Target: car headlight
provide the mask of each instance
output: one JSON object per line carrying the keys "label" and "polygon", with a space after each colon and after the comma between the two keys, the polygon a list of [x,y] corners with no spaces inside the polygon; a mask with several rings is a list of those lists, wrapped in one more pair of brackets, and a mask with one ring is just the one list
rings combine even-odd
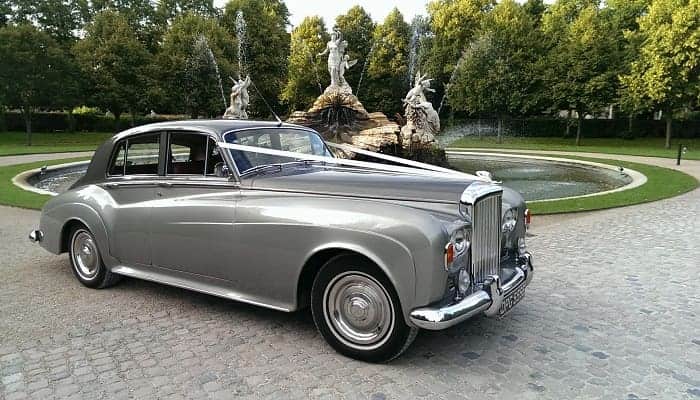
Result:
{"label": "car headlight", "polygon": [[457,283],[457,287],[458,289],[460,294],[465,294],[469,288],[471,283],[470,278],[469,272],[467,272],[467,270],[463,268],[464,269],[460,269],[458,276]]}
{"label": "car headlight", "polygon": [[517,222],[517,216],[516,209],[508,209],[504,215],[502,221],[502,232],[511,232],[515,229]]}

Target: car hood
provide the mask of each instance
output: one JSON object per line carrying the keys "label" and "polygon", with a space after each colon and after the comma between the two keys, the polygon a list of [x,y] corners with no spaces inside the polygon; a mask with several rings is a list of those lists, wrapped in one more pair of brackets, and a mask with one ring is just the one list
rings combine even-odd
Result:
{"label": "car hood", "polygon": [[[330,195],[365,198],[388,201],[409,202],[416,207],[429,209],[452,210],[457,211],[459,200],[464,190],[475,180],[468,177],[430,176],[405,174],[356,168],[345,168],[318,166],[306,166],[297,168],[286,168],[279,172],[268,174],[261,174],[249,179],[248,184],[250,188],[298,192],[313,194]],[[519,206],[523,201],[519,193],[504,187],[503,203],[509,207]]]}

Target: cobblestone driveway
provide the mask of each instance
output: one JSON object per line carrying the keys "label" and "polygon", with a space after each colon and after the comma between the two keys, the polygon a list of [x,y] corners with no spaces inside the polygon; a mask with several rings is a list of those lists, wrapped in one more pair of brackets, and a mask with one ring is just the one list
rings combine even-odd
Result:
{"label": "cobblestone driveway", "polygon": [[334,353],[319,336],[308,313],[285,314],[129,278],[112,289],[98,291],[81,287],[71,274],[66,256],[52,256],[26,241],[26,233],[37,224],[37,212],[0,207],[0,399],[68,397],[85,398],[230,398],[234,397],[403,399],[408,398],[587,398],[628,399],[647,398],[700,399],[700,226],[700,189],[680,197],[656,203],[570,217],[541,219],[529,241],[536,263],[536,275],[523,302],[504,320],[478,318],[443,332],[422,332],[404,356],[389,365],[371,365],[350,360]]}

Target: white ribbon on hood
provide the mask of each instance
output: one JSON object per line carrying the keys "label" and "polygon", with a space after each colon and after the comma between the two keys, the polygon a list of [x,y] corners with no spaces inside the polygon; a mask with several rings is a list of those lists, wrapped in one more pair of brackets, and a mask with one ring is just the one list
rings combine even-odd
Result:
{"label": "white ribbon on hood", "polygon": [[403,165],[399,166],[370,162],[345,159],[294,152],[222,142],[218,142],[219,147],[229,149],[242,151],[283,157],[301,160],[306,160],[322,162],[339,166],[364,168],[397,173],[420,175],[457,179],[484,180],[484,178],[461,172],[428,164],[405,159],[360,149],[352,146],[330,143],[326,143],[329,147],[359,154]]}

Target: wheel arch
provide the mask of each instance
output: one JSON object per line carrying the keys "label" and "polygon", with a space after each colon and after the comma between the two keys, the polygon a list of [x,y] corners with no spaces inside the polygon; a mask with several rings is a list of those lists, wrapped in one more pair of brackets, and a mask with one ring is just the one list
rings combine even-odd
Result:
{"label": "wheel arch", "polygon": [[407,257],[410,261],[410,274],[401,274],[391,270],[388,263],[381,257],[374,252],[361,246],[349,243],[336,243],[325,244],[314,249],[306,259],[300,272],[297,285],[296,309],[308,307],[310,300],[311,288],[315,278],[322,266],[326,264],[330,259],[342,254],[354,255],[363,258],[376,266],[378,272],[384,275],[391,283],[399,299],[402,311],[406,316],[409,311],[406,307],[411,304],[414,295],[415,279],[415,267],[410,252],[404,248]]}

